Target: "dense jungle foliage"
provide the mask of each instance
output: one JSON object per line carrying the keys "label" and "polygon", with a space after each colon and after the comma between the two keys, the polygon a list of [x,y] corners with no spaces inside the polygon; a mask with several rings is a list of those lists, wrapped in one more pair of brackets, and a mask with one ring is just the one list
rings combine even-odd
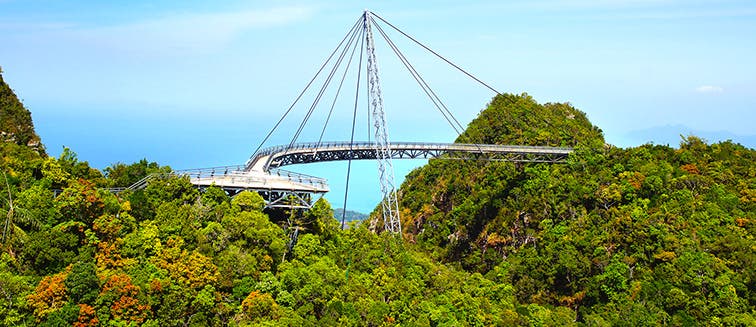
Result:
{"label": "dense jungle foliage", "polygon": [[540,105],[527,96],[498,95],[459,139],[465,141],[575,146],[577,151],[566,164],[523,164],[434,160],[409,175],[400,192],[405,239],[369,231],[364,223],[341,231],[328,202],[321,200],[309,211],[268,212],[260,195],[245,191],[231,198],[217,187],[200,192],[185,179],[167,176],[153,179],[145,189],[114,194],[104,188],[128,185],[150,173],[171,171],[147,160],[95,170],[66,148],[58,158],[48,157],[33,144],[5,140],[0,143],[0,219],[3,228],[0,243],[0,326],[53,326],[368,325],[452,326],[463,325],[618,325],[669,324],[754,325],[754,203],[756,199],[756,171],[754,151],[729,142],[710,145],[690,136],[679,149],[648,145],[630,149],[605,148],[600,130],[592,126],[581,112],[564,103]]}
{"label": "dense jungle foliage", "polygon": [[568,104],[538,104],[530,96],[500,95],[471,124],[459,140],[466,142],[562,146],[574,147],[575,151],[566,164],[522,164],[502,162],[470,162],[435,160],[408,175],[401,189],[402,221],[406,238],[445,265],[486,276],[495,274],[512,287],[517,304],[537,304],[549,308],[569,308],[579,321],[591,325],[700,324],[721,325],[753,325],[756,300],[756,242],[756,151],[728,141],[710,145],[695,136],[684,137],[678,149],[650,144],[628,149],[605,146],[601,131],[590,123],[582,113]]}

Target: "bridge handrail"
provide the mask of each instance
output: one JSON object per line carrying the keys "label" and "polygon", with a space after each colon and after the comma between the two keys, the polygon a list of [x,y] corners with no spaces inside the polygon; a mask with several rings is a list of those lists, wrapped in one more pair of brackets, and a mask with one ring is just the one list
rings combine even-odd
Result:
{"label": "bridge handrail", "polygon": [[[177,170],[167,173],[154,173],[146,176],[128,187],[118,189],[118,191],[129,190],[133,191],[145,187],[150,179],[154,178],[159,175],[169,175],[186,176],[190,178],[203,178],[219,176],[227,176],[233,178],[238,178],[242,180],[253,181],[264,181],[265,177],[252,175],[244,170],[245,165],[233,165],[231,166],[221,166],[204,168]],[[282,169],[269,169],[268,174],[286,178],[290,181],[312,186],[323,187],[327,186],[327,179],[309,175],[294,172]]]}
{"label": "bridge handrail", "polygon": [[[224,177],[228,177],[235,179],[250,181],[266,181],[265,177],[250,174],[249,172],[244,171],[244,165],[239,165],[235,166],[225,166],[195,169],[189,169],[175,172],[177,175],[200,179],[203,178]],[[327,179],[280,169],[270,169],[267,174],[286,178],[290,181],[313,186],[327,186]]]}
{"label": "bridge handrail", "polygon": [[244,165],[233,165],[229,166],[220,166],[203,168],[176,170],[172,172],[176,174],[181,175],[204,174],[209,173],[213,175],[217,173],[223,175],[231,173],[243,172],[245,167]]}
{"label": "bridge handrail", "polygon": [[[391,144],[398,147],[402,147],[410,145],[415,147],[432,148],[467,147],[485,148],[492,149],[496,148],[546,150],[558,150],[569,151],[573,149],[568,147],[533,146],[517,145],[474,144],[462,143],[440,143],[418,142],[396,142]],[[337,141],[335,142],[312,142],[296,143],[292,145],[281,145],[264,148],[257,152],[252,157],[262,156],[287,150],[304,149],[311,149],[337,147],[345,147],[351,145],[357,148],[374,146],[374,143],[365,141],[352,143],[348,142]]]}
{"label": "bridge handrail", "polygon": [[280,169],[269,169],[268,173],[287,178],[291,181],[295,181],[300,183],[317,186],[327,186],[327,179],[309,175],[305,174],[298,173],[286,170]]}

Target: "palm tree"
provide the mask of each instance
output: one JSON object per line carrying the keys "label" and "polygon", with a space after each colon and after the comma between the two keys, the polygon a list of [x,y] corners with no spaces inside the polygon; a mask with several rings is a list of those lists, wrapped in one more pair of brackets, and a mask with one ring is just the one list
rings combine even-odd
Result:
{"label": "palm tree", "polygon": [[28,226],[35,227],[38,225],[38,221],[31,216],[25,209],[15,206],[13,200],[12,194],[6,173],[2,171],[4,178],[8,197],[7,200],[3,199],[7,202],[7,210],[5,210],[5,220],[2,227],[2,237],[0,240],[0,245],[7,248],[12,255],[13,251],[10,245],[16,241],[23,242],[26,238],[26,232],[16,223],[21,223]]}

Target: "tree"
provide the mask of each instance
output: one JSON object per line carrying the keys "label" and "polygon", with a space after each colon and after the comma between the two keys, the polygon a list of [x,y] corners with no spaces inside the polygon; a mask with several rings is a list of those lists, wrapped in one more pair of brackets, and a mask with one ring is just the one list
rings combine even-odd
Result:
{"label": "tree", "polygon": [[155,260],[158,267],[166,270],[173,281],[189,289],[199,290],[206,286],[215,284],[220,276],[219,275],[216,267],[209,258],[196,251],[188,251],[183,248],[184,241],[180,237],[169,239]]}
{"label": "tree", "polygon": [[133,284],[131,277],[125,274],[116,274],[109,277],[103,285],[97,300],[97,307],[100,307],[98,315],[113,321],[122,323],[128,325],[130,324],[139,325],[151,316],[151,306],[140,300],[141,294],[141,288]]}
{"label": "tree", "polygon": [[34,323],[25,317],[27,312],[25,297],[34,289],[35,285],[34,278],[26,276],[19,271],[19,264],[12,256],[3,251],[0,255],[0,318],[0,325],[5,326],[10,326],[21,325],[25,322]]}
{"label": "tree", "polygon": [[65,226],[58,226],[53,228],[31,233],[28,241],[21,252],[21,260],[42,275],[50,274],[58,272],[73,262],[78,254],[81,240],[78,234],[78,226],[74,231]]}
{"label": "tree", "polygon": [[327,239],[331,237],[340,230],[340,223],[334,217],[334,212],[327,200],[321,197],[312,207],[312,208],[304,213],[305,218],[305,222],[311,225],[312,232],[318,234]]}
{"label": "tree", "polygon": [[63,216],[67,220],[74,220],[83,223],[87,225],[91,225],[95,219],[104,213],[105,203],[96,186],[92,183],[84,179],[81,179],[65,189],[56,199],[57,206]]}
{"label": "tree", "polygon": [[105,185],[105,181],[100,171],[89,166],[88,162],[78,160],[78,155],[69,148],[65,147],[57,160],[57,161],[60,166],[66,173],[70,174],[71,178],[75,180],[77,179],[89,181],[91,183],[99,185]]}
{"label": "tree", "polygon": [[27,296],[28,303],[33,310],[36,318],[38,322],[43,320],[47,315],[60,309],[66,304],[67,291],[64,282],[69,271],[64,271],[62,272],[51,276],[47,276],[43,278],[35,289],[33,293]]}
{"label": "tree", "polygon": [[128,165],[121,163],[117,163],[105,168],[104,170],[105,176],[108,180],[108,185],[111,187],[127,187],[152,174],[162,174],[170,172],[170,167],[161,167],[155,162],[149,162],[145,159],[141,159],[140,161]]}
{"label": "tree", "polygon": [[263,198],[256,192],[251,192],[246,190],[239,193],[232,198],[231,202],[232,206],[235,210],[251,212],[252,211],[262,211],[265,206],[265,202]]}
{"label": "tree", "polygon": [[76,304],[86,304],[90,305],[94,304],[99,292],[99,280],[96,273],[96,267],[94,263],[90,261],[80,261],[75,263],[71,266],[71,270],[64,281],[65,286],[68,291],[69,300]]}
{"label": "tree", "polygon": [[277,320],[280,316],[278,305],[270,294],[266,293],[260,293],[256,291],[253,291],[246,297],[242,303],[242,311],[246,319],[253,321],[258,321],[265,319]]}
{"label": "tree", "polygon": [[7,198],[7,207],[3,216],[4,220],[2,226],[2,238],[0,238],[0,245],[13,253],[12,243],[22,243],[26,238],[26,232],[17,224],[24,224],[33,227],[37,227],[39,224],[38,220],[31,216],[27,210],[17,207],[14,203],[10,185],[7,176],[3,170],[3,175],[6,186]]}

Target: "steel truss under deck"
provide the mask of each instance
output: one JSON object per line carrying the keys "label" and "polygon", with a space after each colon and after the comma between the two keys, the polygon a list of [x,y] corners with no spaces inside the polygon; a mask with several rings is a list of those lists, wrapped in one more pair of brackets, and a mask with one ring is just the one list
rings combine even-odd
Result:
{"label": "steel truss under deck", "polygon": [[[391,159],[452,159],[502,161],[542,163],[554,163],[563,162],[573,150],[569,148],[528,146],[486,145],[488,144],[430,143],[399,142],[391,144],[390,155]],[[325,143],[305,143],[267,148],[261,151],[249,160],[246,168],[259,167],[263,170],[297,164],[331,161],[348,160],[375,160],[377,156],[374,143],[362,142],[351,143],[347,142],[327,142]]]}

